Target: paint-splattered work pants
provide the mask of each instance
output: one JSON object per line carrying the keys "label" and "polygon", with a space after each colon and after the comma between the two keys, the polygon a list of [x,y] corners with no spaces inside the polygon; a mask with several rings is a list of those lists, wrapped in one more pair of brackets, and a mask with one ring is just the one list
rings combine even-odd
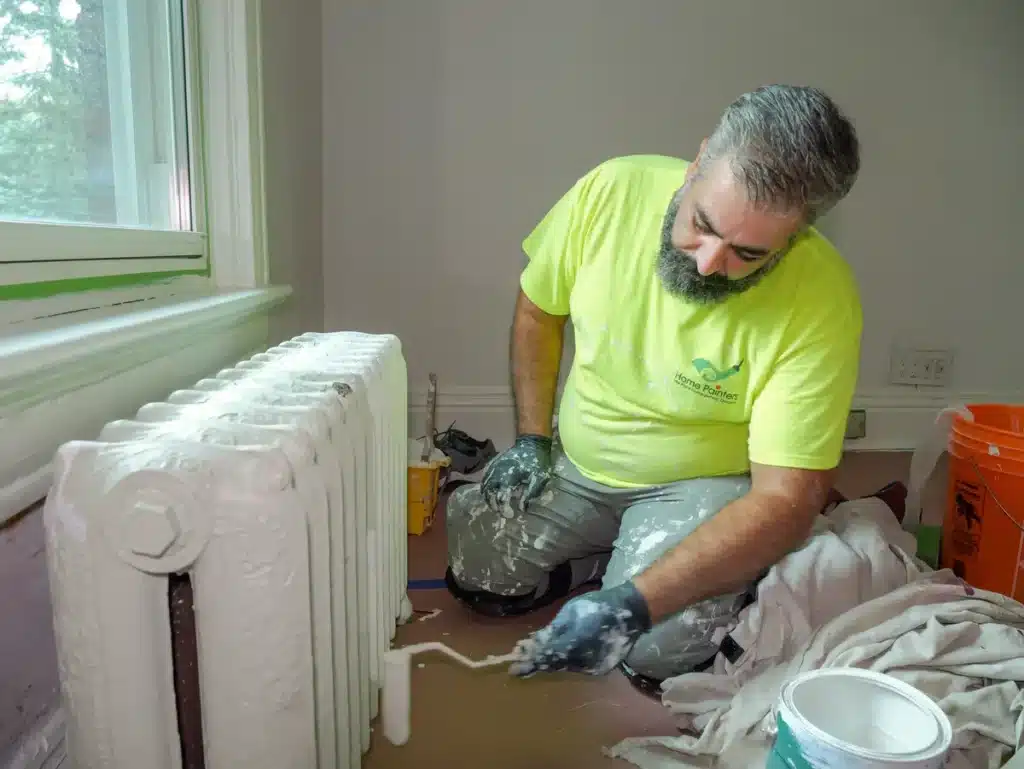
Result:
{"label": "paint-splattered work pants", "polygon": [[[555,445],[554,474],[541,495],[527,506],[526,511],[508,517],[487,507],[477,484],[456,489],[446,507],[449,561],[448,580],[451,592],[475,608],[495,614],[521,613],[543,606],[585,583],[601,579],[605,588],[615,586],[640,572],[729,503],[750,490],[749,476],[734,476],[688,480],[640,490],[611,488],[585,478]],[[686,672],[708,661],[718,650],[713,637],[717,629],[733,621],[754,589],[752,584],[748,590],[699,602],[659,623],[636,644],[625,662],[636,673],[659,680]]]}

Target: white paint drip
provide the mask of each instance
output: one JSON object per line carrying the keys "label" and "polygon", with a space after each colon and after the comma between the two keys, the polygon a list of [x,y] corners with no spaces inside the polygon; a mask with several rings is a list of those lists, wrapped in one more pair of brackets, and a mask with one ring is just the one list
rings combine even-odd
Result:
{"label": "white paint drip", "polygon": [[483,512],[487,510],[487,506],[484,504],[480,504],[478,505],[474,505],[469,507],[468,514],[471,522],[476,520]]}

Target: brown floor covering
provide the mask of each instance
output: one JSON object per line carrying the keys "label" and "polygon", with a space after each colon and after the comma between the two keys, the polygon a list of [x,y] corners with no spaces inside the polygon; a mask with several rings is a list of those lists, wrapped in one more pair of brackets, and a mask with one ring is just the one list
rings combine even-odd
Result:
{"label": "brown floor covering", "polygon": [[[669,712],[658,703],[638,693],[617,672],[598,679],[582,676],[540,676],[525,680],[511,679],[503,669],[469,671],[433,653],[413,660],[412,737],[404,747],[390,746],[376,730],[363,769],[396,769],[403,767],[459,769],[597,769],[630,766],[602,755],[602,750],[629,736],[674,734],[675,729]],[[463,609],[443,590],[411,590],[410,596],[417,614],[414,620],[398,630],[395,646],[436,639],[471,657],[508,652],[517,640],[550,620],[558,610],[557,605],[527,617],[497,620],[476,616]],[[908,454],[848,454],[843,463],[837,488],[849,498],[869,494],[893,480],[906,480],[909,463]],[[431,531],[409,540],[409,576],[411,580],[436,579],[444,577],[446,548],[442,508]]]}

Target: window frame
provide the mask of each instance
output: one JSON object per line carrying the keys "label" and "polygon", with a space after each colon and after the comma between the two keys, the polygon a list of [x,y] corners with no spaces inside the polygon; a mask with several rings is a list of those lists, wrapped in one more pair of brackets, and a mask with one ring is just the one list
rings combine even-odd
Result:
{"label": "window frame", "polygon": [[[261,31],[259,5],[241,0],[219,0],[215,3],[183,0],[183,42],[178,58],[172,53],[171,68],[186,72],[183,110],[188,127],[185,145],[189,172],[188,199],[193,232],[102,225],[0,220],[0,268],[0,325],[39,316],[40,301],[59,314],[67,306],[101,307],[109,296],[167,297],[187,293],[191,296],[231,288],[251,288],[267,285],[269,274],[264,227],[262,78],[260,48]],[[104,0],[113,5],[130,8],[130,0]]]}
{"label": "window frame", "polygon": [[141,405],[265,347],[272,335],[271,314],[291,297],[291,286],[270,284],[265,230],[263,92],[261,60],[261,3],[248,0],[218,0],[198,3],[197,68],[201,93],[198,136],[207,186],[203,190],[208,221],[209,269],[203,275],[135,274],[23,284],[0,300],[0,467],[0,526],[43,498],[50,487],[53,453],[67,440],[90,439],[107,420],[124,418]]}

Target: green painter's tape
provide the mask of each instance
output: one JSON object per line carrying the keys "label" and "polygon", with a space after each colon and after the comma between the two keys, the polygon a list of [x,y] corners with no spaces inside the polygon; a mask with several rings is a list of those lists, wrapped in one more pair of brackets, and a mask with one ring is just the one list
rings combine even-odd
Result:
{"label": "green painter's tape", "polygon": [[58,280],[0,286],[0,300],[24,300],[48,298],[59,294],[103,290],[155,283],[175,277],[195,275],[209,275],[209,269],[200,269],[145,273],[139,273]]}
{"label": "green painter's tape", "polygon": [[793,733],[780,714],[776,716],[777,730],[777,735],[766,764],[766,769],[815,769],[804,756],[800,746]]}

